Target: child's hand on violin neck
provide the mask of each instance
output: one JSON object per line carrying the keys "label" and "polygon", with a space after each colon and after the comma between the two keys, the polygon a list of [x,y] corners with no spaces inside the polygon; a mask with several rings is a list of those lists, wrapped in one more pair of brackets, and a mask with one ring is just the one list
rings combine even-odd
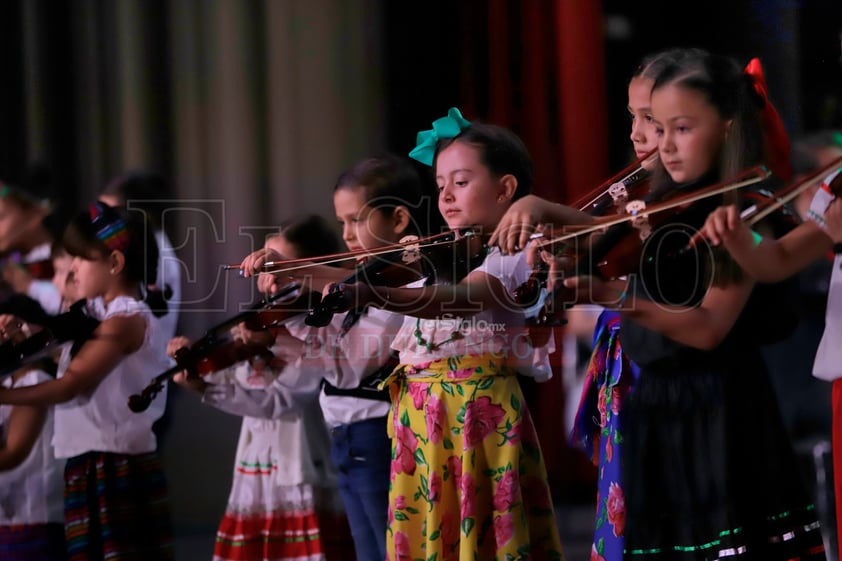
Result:
{"label": "child's hand on violin neck", "polygon": [[178,373],[173,376],[173,382],[192,391],[203,394],[208,385],[200,376],[190,376],[186,370]]}
{"label": "child's hand on violin neck", "polygon": [[240,338],[243,342],[253,344],[260,344],[268,347],[272,345],[275,340],[275,337],[270,330],[266,329],[262,330],[253,330],[248,328],[245,322],[241,322],[238,326],[236,337]]}
{"label": "child's hand on violin neck", "polygon": [[187,337],[181,336],[176,336],[169,341],[167,345],[167,355],[171,358],[175,359],[178,351],[183,348],[187,348],[191,345],[191,341]]}

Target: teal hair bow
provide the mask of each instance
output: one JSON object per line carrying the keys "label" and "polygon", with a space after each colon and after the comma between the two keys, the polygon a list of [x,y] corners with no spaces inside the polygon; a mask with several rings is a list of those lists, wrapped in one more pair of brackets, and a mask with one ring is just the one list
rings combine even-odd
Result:
{"label": "teal hair bow", "polygon": [[471,122],[467,121],[456,107],[453,107],[448,110],[447,116],[438,119],[432,123],[434,129],[418,132],[416,140],[416,146],[409,154],[410,157],[420,162],[429,166],[433,165],[437,143],[441,139],[447,139],[456,137],[465,129],[471,126]]}

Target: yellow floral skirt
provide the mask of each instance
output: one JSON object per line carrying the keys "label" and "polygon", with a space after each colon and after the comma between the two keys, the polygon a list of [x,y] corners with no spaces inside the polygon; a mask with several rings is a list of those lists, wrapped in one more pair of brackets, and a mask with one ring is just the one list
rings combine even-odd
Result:
{"label": "yellow floral skirt", "polygon": [[388,381],[392,397],[389,431],[392,441],[392,454],[387,555],[388,561],[511,560],[563,560],[545,467],[536,432],[515,374],[498,355],[452,357],[425,364],[399,366]]}

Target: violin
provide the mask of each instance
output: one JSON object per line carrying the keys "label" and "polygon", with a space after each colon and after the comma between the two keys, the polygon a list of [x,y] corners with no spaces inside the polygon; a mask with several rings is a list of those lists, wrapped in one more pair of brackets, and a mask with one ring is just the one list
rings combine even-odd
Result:
{"label": "violin", "polygon": [[[713,269],[712,254],[703,251],[681,252],[697,230],[692,224],[705,217],[719,201],[714,196],[761,182],[772,174],[769,170],[761,166],[754,166],[731,180],[686,194],[671,191],[626,203],[627,214],[549,241],[574,239],[586,234],[601,233],[600,237],[584,250],[567,255],[569,263],[562,270],[562,277],[592,275],[605,279],[614,279],[638,273],[644,285],[659,293],[665,302],[681,305],[689,305],[700,300],[707,290]],[[553,324],[557,321],[555,316],[576,300],[564,286],[557,286],[539,303],[523,300],[524,296],[535,297],[525,291],[515,294],[515,300],[539,309],[530,322],[539,325]],[[687,279],[686,283],[676,279],[678,275]],[[671,274],[665,275],[664,270],[668,266]],[[693,204],[705,200],[705,205]]]}
{"label": "violin", "polygon": [[632,199],[640,198],[648,187],[648,180],[650,176],[650,170],[658,158],[658,152],[656,147],[601,184],[593,191],[577,200],[572,206],[593,216],[603,216],[613,207],[616,212],[624,212],[625,204]]}
{"label": "violin", "polygon": [[[590,193],[577,200],[572,206],[594,217],[604,216],[613,208],[616,213],[625,213],[628,200],[641,198],[649,188],[650,170],[659,156],[657,148],[654,148],[600,185]],[[528,279],[514,290],[514,298],[521,306],[527,319],[535,318],[543,306],[546,294],[549,266],[540,260]],[[575,253],[568,248],[563,251],[571,258]]]}
{"label": "violin", "polygon": [[139,394],[134,394],[129,397],[128,406],[131,411],[137,413],[143,412],[150,406],[152,401],[163,389],[165,383],[179,372],[186,370],[189,376],[204,376],[253,358],[260,357],[270,361],[274,356],[266,346],[258,343],[247,343],[238,338],[223,343],[216,339],[208,337],[204,337],[188,347],[184,347],[176,351],[175,357],[176,365],[155,377],[149,385]]}
{"label": "violin", "polygon": [[333,286],[317,306],[308,313],[304,323],[316,327],[323,327],[330,323],[334,314],[349,311],[353,312],[350,321],[355,321],[354,316],[362,311],[349,300],[347,295],[342,289],[341,284],[365,283],[370,286],[397,287],[426,278],[434,278],[455,284],[483,261],[489,249],[486,243],[489,237],[469,228],[457,231],[451,231],[421,239],[412,239],[387,249],[383,248],[373,251],[374,256],[358,267],[354,273],[339,284]]}
{"label": "violin", "polygon": [[2,312],[12,314],[30,324],[38,325],[43,328],[20,342],[13,343],[9,340],[0,346],[0,377],[13,373],[24,367],[47,357],[67,342],[73,342],[72,353],[78,350],[83,342],[89,339],[99,325],[99,320],[88,315],[86,309],[86,300],[82,299],[76,302],[64,313],[52,316],[46,313],[37,302],[24,295],[16,295],[2,305]]}
{"label": "violin", "polygon": [[260,356],[271,359],[272,355],[267,346],[255,343],[246,343],[239,339],[231,340],[229,334],[231,328],[240,323],[244,323],[248,329],[257,331],[276,327],[295,316],[305,313],[315,307],[321,296],[316,292],[304,290],[297,284],[292,284],[285,287],[269,298],[260,301],[246,310],[208,329],[204,335],[189,346],[178,350],[175,357],[176,365],[156,376],[140,394],[131,395],[127,406],[134,412],[138,413],[146,410],[154,399],[163,389],[166,382],[180,372],[186,370],[191,376],[203,376],[223,369],[248,359]]}

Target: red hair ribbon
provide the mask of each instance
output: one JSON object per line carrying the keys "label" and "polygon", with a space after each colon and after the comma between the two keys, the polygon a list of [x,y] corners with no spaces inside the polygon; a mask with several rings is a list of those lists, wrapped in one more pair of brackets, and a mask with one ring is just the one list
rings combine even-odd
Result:
{"label": "red hair ribbon", "polygon": [[790,181],[792,177],[792,168],[790,158],[790,143],[782,119],[768,97],[768,89],[762,67],[759,58],[752,58],[744,71],[752,80],[755,91],[763,102],[761,113],[762,121],[769,160],[768,164],[773,173],[786,182]]}

